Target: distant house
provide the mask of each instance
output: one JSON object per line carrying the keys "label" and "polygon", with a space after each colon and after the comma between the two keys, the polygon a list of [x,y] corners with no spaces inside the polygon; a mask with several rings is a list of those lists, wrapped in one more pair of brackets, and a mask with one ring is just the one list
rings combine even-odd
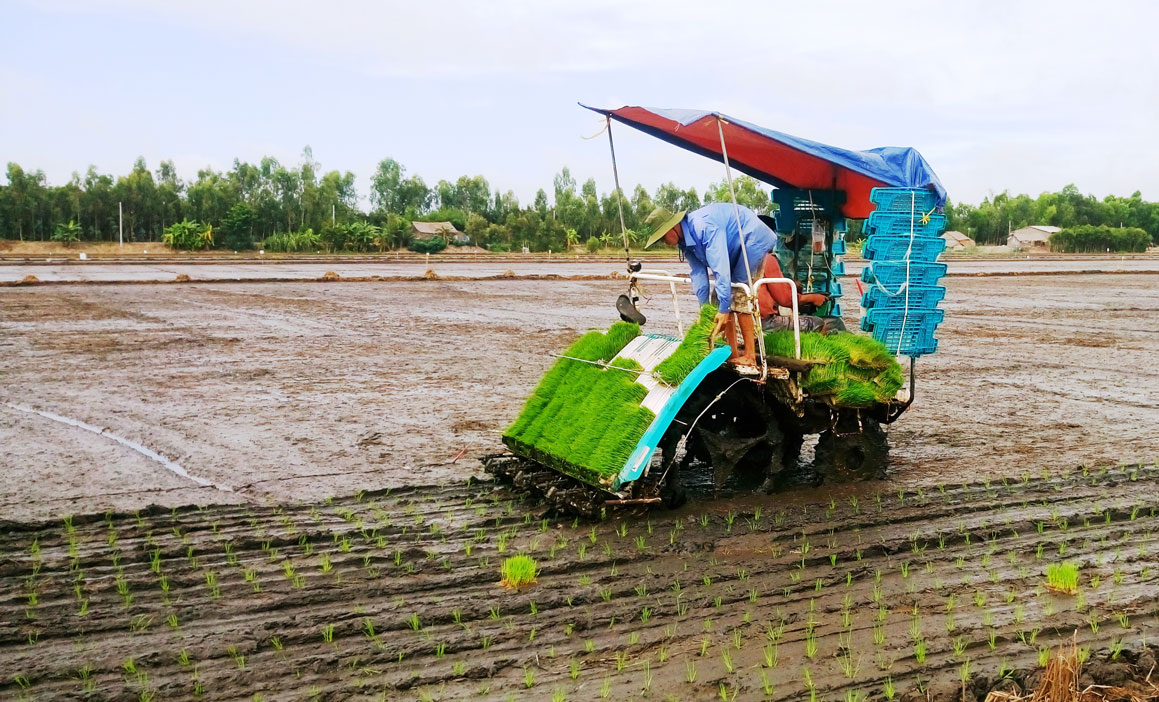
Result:
{"label": "distant house", "polygon": [[424,222],[416,221],[412,223],[411,237],[415,240],[427,240],[441,237],[449,243],[467,244],[469,239],[466,234],[456,229],[451,222]]}
{"label": "distant house", "polygon": [[1031,225],[1014,231],[1009,234],[1007,246],[1014,249],[1022,250],[1047,247],[1049,238],[1053,234],[1062,230],[1058,227],[1045,225]]}
{"label": "distant house", "polygon": [[947,251],[954,251],[976,246],[975,241],[960,231],[951,230],[943,232],[942,237],[947,243]]}

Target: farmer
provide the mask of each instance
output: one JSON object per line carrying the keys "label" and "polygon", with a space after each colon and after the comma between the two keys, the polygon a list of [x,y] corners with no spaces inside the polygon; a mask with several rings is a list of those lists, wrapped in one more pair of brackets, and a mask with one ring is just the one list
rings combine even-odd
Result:
{"label": "farmer", "polygon": [[[776,247],[777,236],[751,209],[727,203],[712,203],[691,212],[672,212],[662,207],[656,208],[644,222],[654,227],[645,249],[661,239],[670,245],[677,246],[690,265],[693,290],[702,306],[710,301],[709,270],[716,278],[713,289],[718,305],[712,336],[716,337],[722,330],[732,350],[731,363],[740,369],[756,369],[753,309],[754,300],[731,288],[733,282],[750,284],[759,277],[765,255]],[[744,352],[738,350],[735,317],[739,319]]]}
{"label": "farmer", "polygon": [[[794,329],[792,317],[780,314],[780,308],[792,309],[792,293],[786,284],[769,284],[762,287],[757,293],[757,304],[761,315],[763,331],[788,330]],[[840,317],[821,317],[807,313],[821,307],[829,301],[829,296],[822,293],[806,293],[802,291],[800,281],[793,284],[797,290],[798,318],[800,332],[819,332],[827,334],[846,330]],[[775,253],[769,253],[764,260],[761,273],[753,273],[761,278],[785,278]]]}

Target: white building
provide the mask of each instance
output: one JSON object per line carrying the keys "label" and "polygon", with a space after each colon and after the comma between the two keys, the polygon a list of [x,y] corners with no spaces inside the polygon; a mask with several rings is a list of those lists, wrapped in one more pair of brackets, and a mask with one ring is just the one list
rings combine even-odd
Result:
{"label": "white building", "polygon": [[412,225],[411,235],[413,240],[427,240],[439,237],[450,243],[466,244],[469,240],[466,234],[456,229],[451,222],[426,222],[414,221]]}
{"label": "white building", "polygon": [[1009,234],[1007,246],[1014,249],[1024,250],[1038,248],[1047,249],[1049,236],[1062,230],[1058,227],[1045,225],[1031,225],[1014,231]]}
{"label": "white building", "polygon": [[954,230],[950,230],[942,233],[941,237],[947,241],[946,251],[954,251],[976,246],[975,241],[962,232]]}

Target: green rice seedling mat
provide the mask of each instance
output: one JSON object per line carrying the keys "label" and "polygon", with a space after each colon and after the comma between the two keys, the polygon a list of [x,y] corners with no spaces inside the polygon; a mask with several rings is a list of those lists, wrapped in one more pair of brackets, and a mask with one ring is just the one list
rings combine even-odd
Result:
{"label": "green rice seedling mat", "polygon": [[538,384],[518,418],[504,433],[503,440],[510,450],[587,483],[606,487],[614,480],[655,417],[655,413],[639,405],[649,391],[635,380],[642,368],[638,363],[625,359],[612,360],[640,331],[638,325],[618,321],[605,333],[594,331],[587,333],[569,347]]}
{"label": "green rice seedling mat", "polygon": [[[812,396],[830,396],[835,405],[856,408],[887,402],[893,399],[905,382],[901,366],[884,345],[873,338],[846,332],[825,335],[817,332],[801,333],[801,359],[815,364],[801,379],[802,390]],[[794,357],[794,338],[792,330],[780,330],[764,334],[766,354],[790,358]]]}

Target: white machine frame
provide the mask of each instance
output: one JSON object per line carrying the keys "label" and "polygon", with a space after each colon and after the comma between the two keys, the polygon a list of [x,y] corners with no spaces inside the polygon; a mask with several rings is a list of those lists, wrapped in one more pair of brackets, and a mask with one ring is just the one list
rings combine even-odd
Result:
{"label": "white machine frame", "polygon": [[[732,283],[733,289],[743,294],[751,300],[762,287],[778,284],[787,284],[790,290],[795,352],[794,358],[799,359],[801,355],[800,328],[797,290],[793,280],[785,278],[760,278],[751,287],[744,283]],[[681,314],[676,286],[676,282],[687,283],[690,287],[692,282],[689,276],[675,275],[668,271],[659,269],[641,269],[630,274],[630,281],[634,285],[637,280],[648,280],[668,282],[673,302],[673,307],[680,337],[684,337],[684,326]],[[762,354],[760,358],[762,381],[767,377],[767,361]],[[760,333],[759,324],[754,333]]]}

